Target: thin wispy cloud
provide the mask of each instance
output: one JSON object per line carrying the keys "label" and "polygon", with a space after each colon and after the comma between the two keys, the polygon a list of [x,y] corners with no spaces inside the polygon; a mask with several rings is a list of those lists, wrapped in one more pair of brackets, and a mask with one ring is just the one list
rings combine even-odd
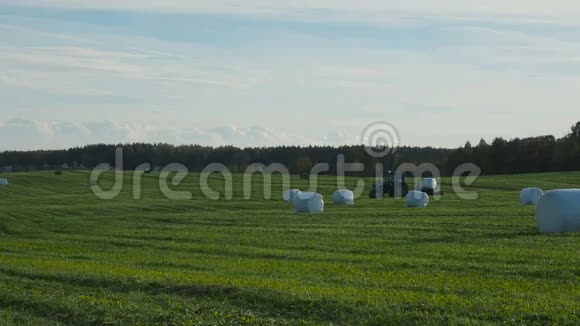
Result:
{"label": "thin wispy cloud", "polygon": [[[580,102],[576,92],[580,83],[580,47],[576,41],[580,27],[573,21],[580,16],[580,5],[566,1],[533,4],[521,1],[470,3],[462,1],[407,1],[287,1],[98,1],[0,1],[0,86],[0,122],[14,130],[32,130],[30,123],[15,126],[8,121],[31,121],[61,135],[53,120],[79,132],[76,142],[162,141],[221,145],[233,142],[240,145],[349,143],[369,122],[386,120],[399,127],[403,144],[454,146],[496,136],[510,137],[565,133]],[[66,137],[44,135],[36,129],[12,143],[32,147],[61,147],[71,143]],[[108,121],[115,126],[105,139],[84,126],[88,122]],[[513,116],[525,117],[525,123],[513,125]],[[436,133],[426,137],[423,131],[436,125]],[[276,130],[276,138],[266,130]]]}
{"label": "thin wispy cloud", "polygon": [[[572,19],[580,15],[580,5],[577,1],[569,0],[540,1],[518,0],[494,0],[482,2],[468,2],[461,0],[424,1],[420,0],[401,1],[387,0],[369,0],[361,1],[339,0],[280,1],[260,0],[237,1],[223,0],[166,0],[162,1],[150,0],[126,0],[122,1],[114,0],[91,1],[75,0],[20,0],[16,5],[32,7],[62,8],[87,10],[94,9],[102,9],[145,12],[212,13],[297,16],[302,15],[318,15],[330,12],[334,15],[367,18],[367,16],[384,18],[402,16],[470,17],[479,18],[490,16],[534,17],[555,20],[565,18]],[[0,0],[0,4],[15,5],[14,1]]]}

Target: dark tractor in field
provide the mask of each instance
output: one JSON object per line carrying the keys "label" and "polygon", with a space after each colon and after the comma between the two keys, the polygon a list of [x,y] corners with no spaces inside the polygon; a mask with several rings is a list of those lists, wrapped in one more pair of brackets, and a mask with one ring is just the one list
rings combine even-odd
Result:
{"label": "dark tractor in field", "polygon": [[369,198],[383,198],[386,194],[390,197],[395,197],[399,198],[407,196],[409,188],[406,182],[402,173],[396,173],[389,171],[387,175],[382,183],[377,183],[373,184],[372,188],[369,194]]}

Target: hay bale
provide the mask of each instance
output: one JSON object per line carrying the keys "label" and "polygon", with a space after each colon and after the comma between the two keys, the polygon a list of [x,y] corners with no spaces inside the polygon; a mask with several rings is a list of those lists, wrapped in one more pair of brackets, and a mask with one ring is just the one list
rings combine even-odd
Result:
{"label": "hay bale", "polygon": [[354,205],[354,194],[352,191],[345,189],[342,189],[335,191],[333,195],[333,200],[334,204],[339,205]]}
{"label": "hay bale", "polygon": [[420,188],[423,189],[433,190],[437,190],[438,184],[436,179],[434,178],[425,178],[421,180]]}
{"label": "hay bale", "polygon": [[554,190],[546,192],[537,202],[536,213],[536,223],[540,232],[545,233],[580,232],[580,189],[565,189],[561,190]]}
{"label": "hay bale", "polygon": [[414,190],[408,193],[406,198],[406,202],[408,207],[425,207],[428,205],[429,201],[429,196],[425,193],[420,191]]}
{"label": "hay bale", "polygon": [[301,192],[300,190],[296,189],[290,189],[292,190],[287,190],[283,195],[283,200],[286,202],[293,203],[295,198],[297,194]]}
{"label": "hay bale", "polygon": [[544,193],[540,188],[524,188],[520,193],[520,199],[521,205],[536,205],[538,201],[540,198]]}
{"label": "hay bale", "polygon": [[5,178],[0,178],[0,185],[8,185],[9,183],[7,179]]}
{"label": "hay bale", "polygon": [[294,209],[296,213],[322,213],[324,208],[324,203],[322,195],[317,193],[309,192],[301,192],[295,195],[293,205],[294,203]]}

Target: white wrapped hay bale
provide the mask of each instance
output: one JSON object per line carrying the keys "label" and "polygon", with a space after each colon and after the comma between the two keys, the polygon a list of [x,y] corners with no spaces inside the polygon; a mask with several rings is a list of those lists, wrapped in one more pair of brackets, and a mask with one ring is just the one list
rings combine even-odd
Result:
{"label": "white wrapped hay bale", "polygon": [[438,186],[437,180],[434,178],[425,178],[421,180],[421,189],[423,189],[436,190]]}
{"label": "white wrapped hay bale", "polygon": [[9,184],[7,179],[5,178],[0,178],[0,185],[7,185]]}
{"label": "white wrapped hay bale", "polygon": [[297,189],[290,189],[292,190],[287,190],[283,195],[283,200],[287,202],[292,203],[294,202],[294,199],[298,193],[302,192],[301,191]]}
{"label": "white wrapped hay bale", "polygon": [[521,205],[536,205],[538,201],[540,198],[544,193],[540,188],[526,188],[521,191],[520,195],[520,199]]}
{"label": "white wrapped hay bale", "polygon": [[429,197],[426,193],[419,191],[413,190],[408,193],[406,198],[407,206],[410,207],[425,207],[428,205],[429,201]]}
{"label": "white wrapped hay bale", "polygon": [[324,208],[324,203],[322,195],[317,193],[309,192],[301,192],[295,195],[294,202],[294,208],[295,212],[300,213],[322,213]]}
{"label": "white wrapped hay bale", "polygon": [[546,192],[537,202],[536,213],[536,221],[539,231],[543,233],[579,232],[580,232],[580,189],[564,189],[562,190],[554,190]]}
{"label": "white wrapped hay bale", "polygon": [[354,205],[354,194],[352,191],[345,189],[342,189],[335,191],[333,195],[333,200],[334,204],[341,205]]}

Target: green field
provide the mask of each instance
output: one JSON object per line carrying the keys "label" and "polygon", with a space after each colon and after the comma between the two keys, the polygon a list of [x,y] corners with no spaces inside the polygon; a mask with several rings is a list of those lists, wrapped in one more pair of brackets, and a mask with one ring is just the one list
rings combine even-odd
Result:
{"label": "green field", "polygon": [[[65,172],[61,177],[48,172],[5,174],[11,185],[0,187],[0,324],[98,324],[377,324],[518,324],[580,324],[580,234],[544,235],[535,231],[534,208],[519,206],[519,190],[527,186],[539,186],[545,189],[580,187],[580,173],[482,177],[469,189],[478,191],[481,197],[475,201],[460,200],[446,188],[446,195],[425,209],[406,209],[404,201],[360,199],[354,207],[336,207],[331,204],[331,196],[336,187],[334,178],[323,178],[320,190],[327,202],[323,215],[296,215],[289,205],[279,200],[280,184],[276,185],[275,200],[262,200],[257,177],[254,199],[242,200],[240,176],[235,180],[235,200],[210,201],[201,195],[197,175],[190,175],[179,188],[192,190],[194,199],[185,201],[169,201],[160,194],[157,175],[145,175],[142,200],[132,200],[131,179],[127,174],[124,191],[118,199],[107,201],[98,199],[90,193],[88,172]],[[306,180],[292,179],[293,187],[305,188]],[[220,179],[216,176],[213,181],[219,189]]]}

